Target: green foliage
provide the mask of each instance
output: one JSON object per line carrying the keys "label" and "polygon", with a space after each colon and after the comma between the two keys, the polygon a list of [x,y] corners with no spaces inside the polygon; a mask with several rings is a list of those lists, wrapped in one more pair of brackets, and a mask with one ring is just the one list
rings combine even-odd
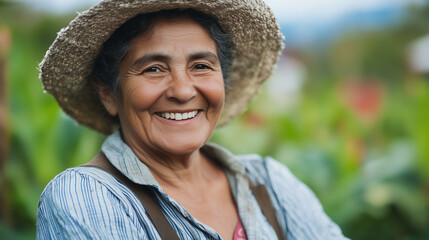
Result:
{"label": "green foliage", "polygon": [[[63,20],[59,21],[59,17],[43,17],[29,14],[26,15],[27,21],[7,22],[12,32],[12,48],[8,63],[8,90],[10,98],[10,118],[11,128],[10,151],[7,168],[8,178],[10,185],[9,199],[12,216],[8,226],[0,224],[0,233],[5,233],[8,239],[34,238],[37,207],[37,203],[44,187],[53,177],[66,168],[79,165],[91,159],[97,152],[104,137],[95,132],[78,125],[61,111],[52,96],[43,93],[42,85],[38,78],[37,66],[43,57],[45,52],[55,37],[55,32],[67,23]],[[2,12],[1,14],[14,15],[10,12]],[[30,24],[27,19],[31,19]]]}

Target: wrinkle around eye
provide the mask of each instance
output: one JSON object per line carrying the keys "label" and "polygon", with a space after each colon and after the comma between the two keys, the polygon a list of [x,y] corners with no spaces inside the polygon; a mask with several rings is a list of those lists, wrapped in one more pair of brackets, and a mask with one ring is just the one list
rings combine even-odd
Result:
{"label": "wrinkle around eye", "polygon": [[204,64],[200,63],[199,64],[195,64],[193,68],[197,70],[212,69],[212,67],[207,65],[208,64]]}
{"label": "wrinkle around eye", "polygon": [[161,70],[157,67],[150,67],[146,69],[142,72],[161,72]]}
{"label": "wrinkle around eye", "polygon": [[204,63],[198,62],[200,63],[195,63],[195,64],[191,66],[191,71],[193,75],[198,76],[202,76],[200,77],[206,76],[210,76],[214,74],[216,74],[221,71],[220,67],[216,66],[216,64],[207,63],[203,62]]}
{"label": "wrinkle around eye", "polygon": [[150,66],[141,71],[140,75],[150,78],[162,78],[169,74],[167,69],[161,66]]}
{"label": "wrinkle around eye", "polygon": [[155,80],[162,79],[166,78],[169,74],[168,74],[164,72],[145,72],[140,75],[147,79],[153,79]]}
{"label": "wrinkle around eye", "polygon": [[216,64],[212,64],[211,62],[201,61],[199,61],[194,63],[190,66],[190,70],[193,71],[216,71],[217,69]]}

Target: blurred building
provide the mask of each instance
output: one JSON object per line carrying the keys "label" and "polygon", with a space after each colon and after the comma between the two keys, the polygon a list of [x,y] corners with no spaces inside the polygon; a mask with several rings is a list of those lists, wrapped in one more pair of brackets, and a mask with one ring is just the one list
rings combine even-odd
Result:
{"label": "blurred building", "polygon": [[429,34],[426,35],[416,40],[411,44],[408,56],[409,60],[409,66],[412,72],[416,74],[420,74],[422,75],[429,76]]}
{"label": "blurred building", "polygon": [[281,57],[277,65],[277,69],[271,78],[266,84],[267,89],[270,99],[274,101],[275,111],[286,111],[290,109],[295,106],[298,102],[301,96],[302,87],[307,74],[307,70],[299,55],[299,53],[294,51],[286,51]]}

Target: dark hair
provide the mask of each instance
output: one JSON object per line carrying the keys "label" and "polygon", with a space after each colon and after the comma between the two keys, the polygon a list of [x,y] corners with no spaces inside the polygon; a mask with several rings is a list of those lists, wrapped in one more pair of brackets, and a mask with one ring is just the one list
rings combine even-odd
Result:
{"label": "dark hair", "polygon": [[208,32],[211,37],[215,42],[223,76],[226,86],[231,64],[231,44],[229,35],[225,33],[215,19],[207,15],[192,9],[179,10],[178,8],[171,10],[164,10],[153,13],[141,14],[129,20],[119,27],[104,44],[94,63],[93,73],[98,79],[103,84],[116,96],[119,84],[119,67],[121,62],[129,50],[131,40],[138,35],[147,31],[151,30],[156,20],[163,18],[168,20],[172,20],[184,17],[188,17],[197,23]]}

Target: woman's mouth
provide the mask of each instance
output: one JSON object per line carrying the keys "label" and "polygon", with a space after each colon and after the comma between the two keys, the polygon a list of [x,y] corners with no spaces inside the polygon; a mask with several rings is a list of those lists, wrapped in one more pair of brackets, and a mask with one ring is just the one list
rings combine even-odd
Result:
{"label": "woman's mouth", "polygon": [[198,114],[199,110],[195,110],[193,111],[181,113],[174,113],[162,112],[155,113],[159,116],[166,119],[178,121],[190,119],[194,118],[197,114]]}

